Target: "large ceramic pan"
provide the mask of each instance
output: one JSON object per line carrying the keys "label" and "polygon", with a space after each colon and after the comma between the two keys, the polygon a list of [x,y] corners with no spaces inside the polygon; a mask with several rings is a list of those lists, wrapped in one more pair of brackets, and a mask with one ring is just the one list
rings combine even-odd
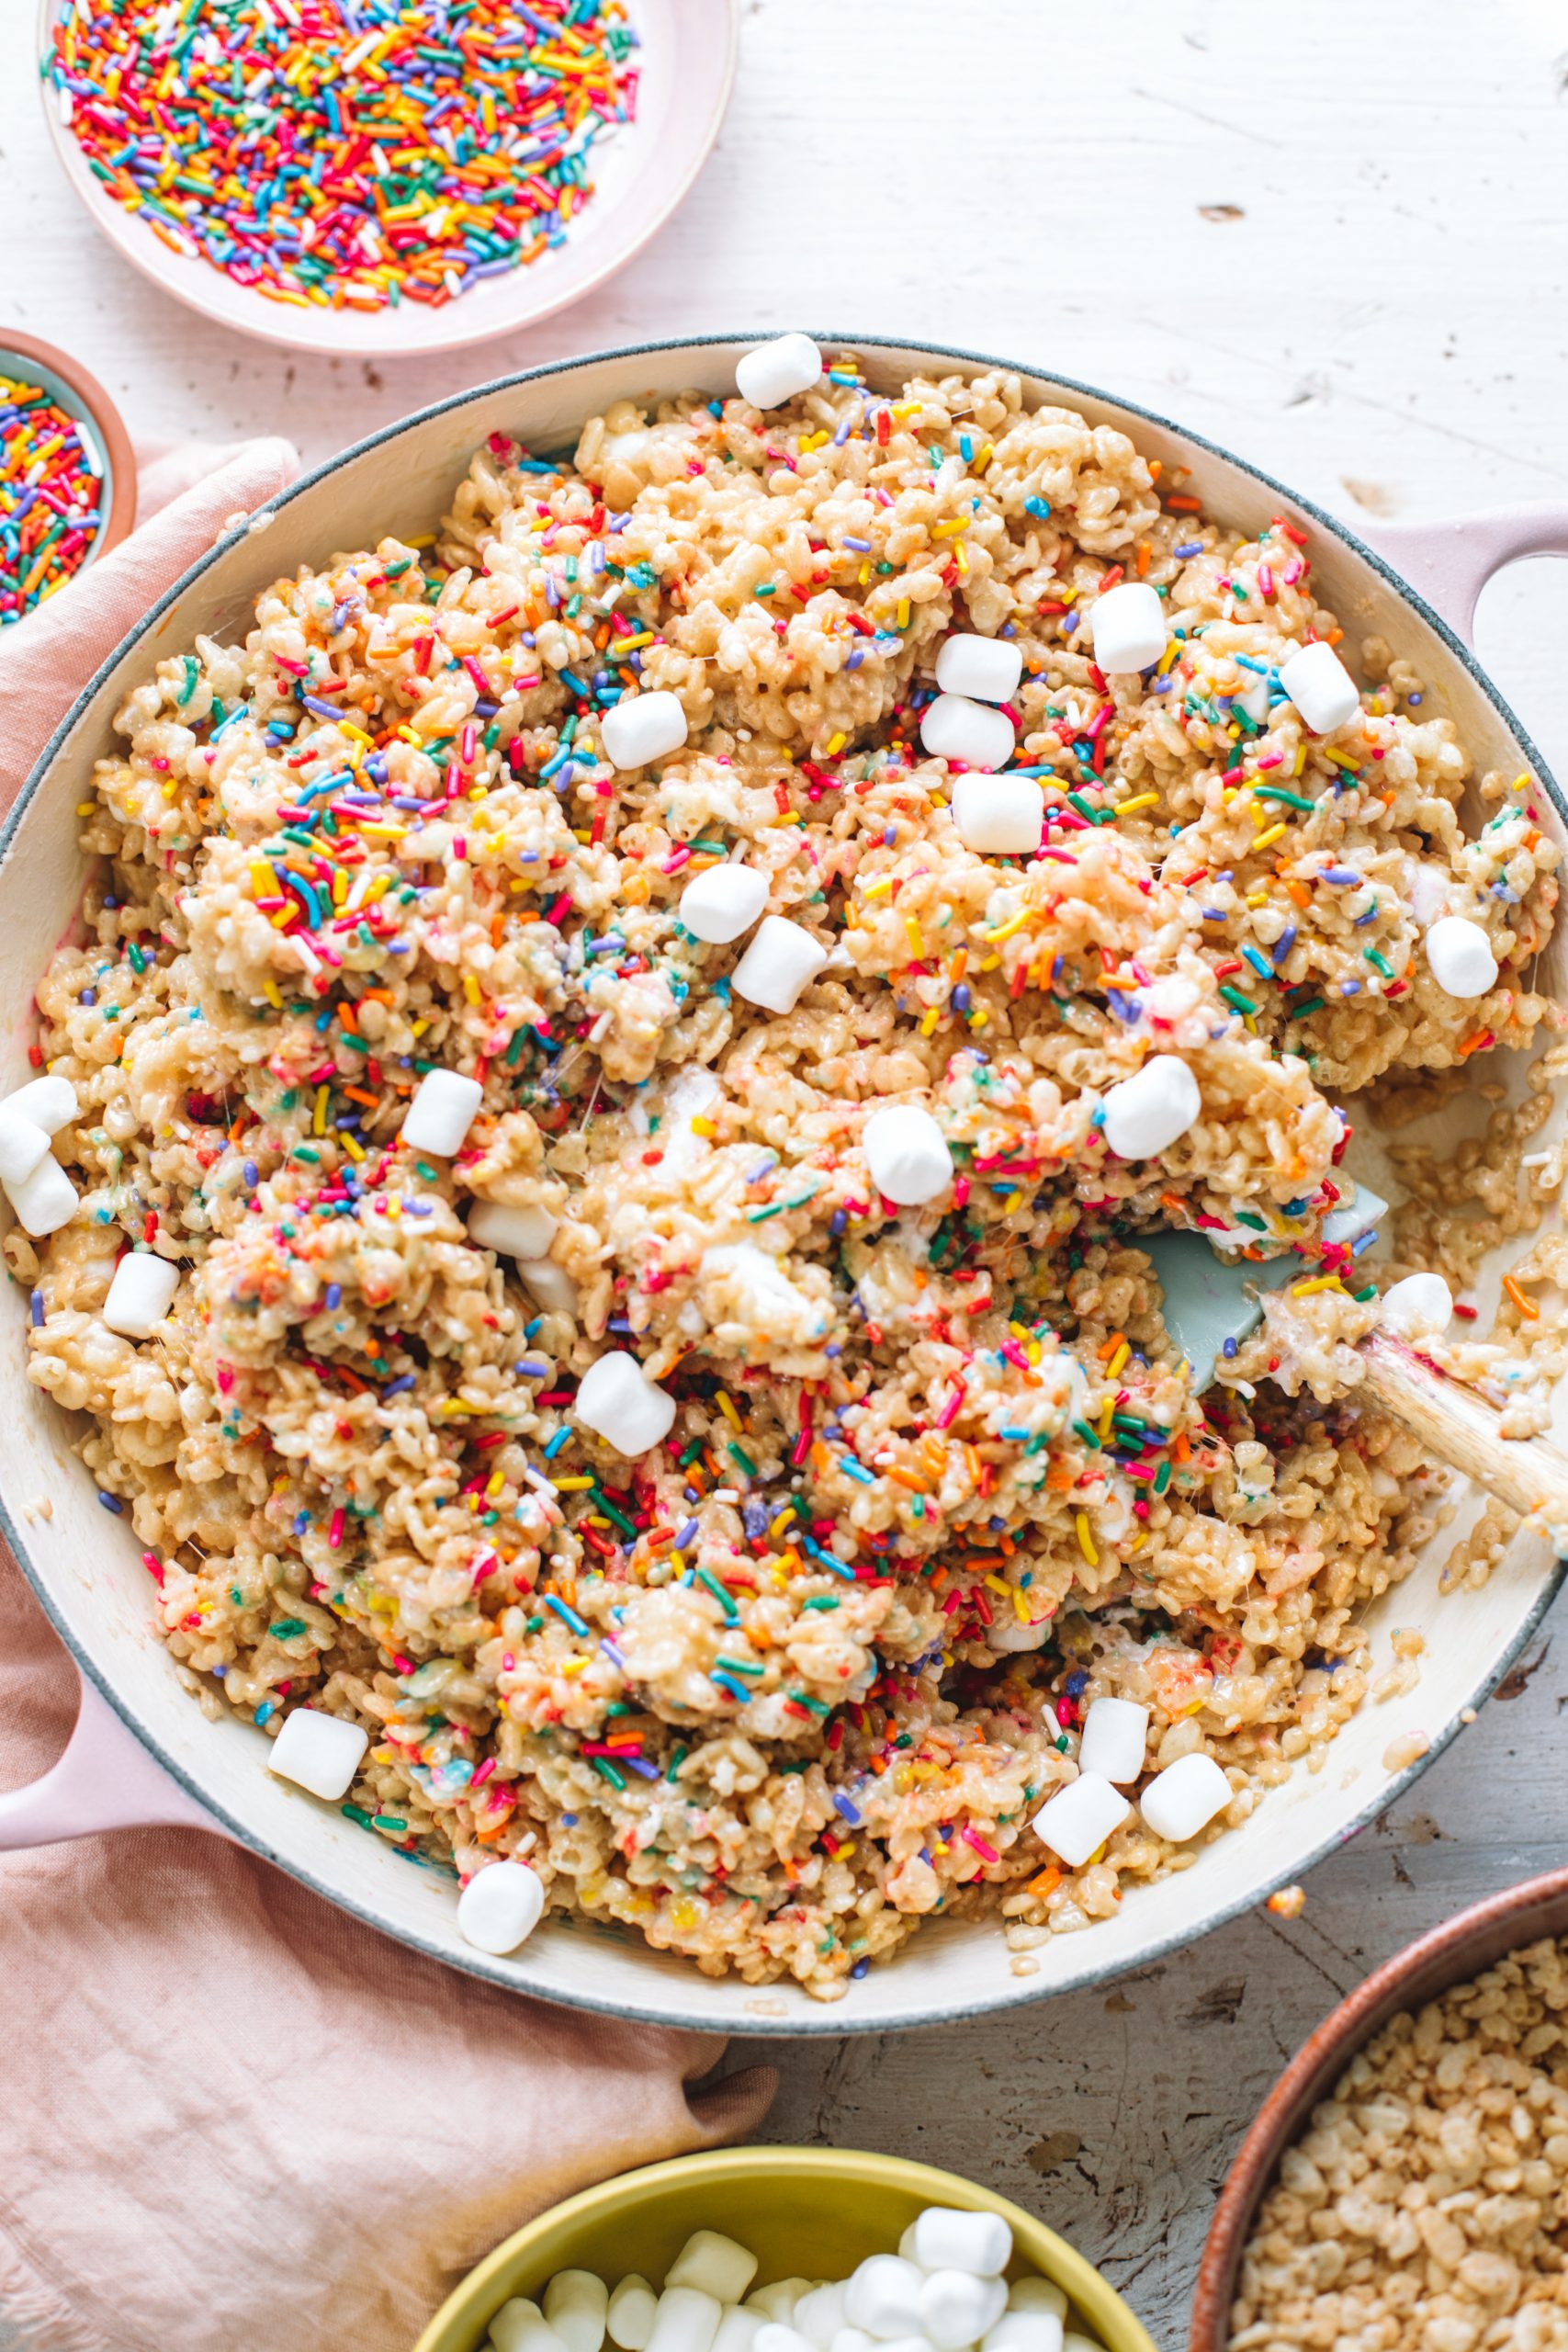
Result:
{"label": "large ceramic pan", "polygon": [[[237,1839],[346,1909],[414,1948],[513,1988],[573,2006],[691,2027],[803,2034],[924,2025],[1003,2007],[1104,1979],[1185,1946],[1302,1873],[1387,1804],[1420,1763],[1393,1772],[1383,1759],[1393,1743],[1418,1733],[1436,1754],[1502,1674],[1540,1620],[1562,1573],[1538,1540],[1520,1538],[1483,1591],[1439,1591],[1439,1569],[1454,1531],[1438,1539],[1414,1577],[1369,1614],[1374,1650],[1385,1658],[1393,1624],[1420,1629],[1427,1645],[1418,1686],[1408,1697],[1361,1711],[1315,1774],[1301,1770],[1240,1829],[1202,1850],[1191,1869],[1128,1896],[1114,1920],[1045,1946],[1033,1973],[1019,1975],[996,1924],[932,1926],[829,2007],[795,1989],[711,1981],[617,1930],[550,1921],[510,1960],[487,1960],[458,1939],[450,1883],[408,1865],[342,1817],[265,1772],[260,1734],[237,1720],[211,1725],[185,1692],[149,1623],[146,1578],[128,1521],[106,1515],[70,1446],[66,1419],[24,1377],[25,1295],[13,1284],[0,1298],[0,1523],[84,1676],[83,1716],[63,1763],[36,1787],[0,1799],[0,1846],[33,1844],[127,1823],[177,1821]],[[28,783],[0,837],[0,1000],[14,1008],[0,1045],[0,1089],[26,1080],[31,989],[75,912],[84,880],[73,811],[123,692],[163,653],[245,629],[254,594],[280,572],[380,537],[431,530],[475,446],[498,430],[539,447],[570,446],[581,421],[625,394],[732,390],[736,356],[753,337],[658,345],[585,358],[467,391],[369,439],[308,476],[186,573],[88,684]],[[1480,585],[1504,560],[1543,548],[1568,553],[1568,507],[1405,537],[1392,555],[1416,590],[1337,523],[1251,468],[1157,417],[1073,381],[1021,369],[1031,401],[1064,401],[1126,431],[1168,468],[1184,465],[1209,511],[1253,533],[1280,512],[1311,534],[1320,594],[1344,622],[1350,650],[1373,632],[1418,666],[1438,707],[1457,721],[1481,769],[1535,770],[1545,822],[1568,841],[1568,812],[1532,745],[1463,642]],[[875,389],[893,390],[915,371],[979,370],[998,364],[976,356],[851,338]],[[1390,1190],[1373,1139],[1359,1172]],[[1539,984],[1562,989],[1561,937]]]}

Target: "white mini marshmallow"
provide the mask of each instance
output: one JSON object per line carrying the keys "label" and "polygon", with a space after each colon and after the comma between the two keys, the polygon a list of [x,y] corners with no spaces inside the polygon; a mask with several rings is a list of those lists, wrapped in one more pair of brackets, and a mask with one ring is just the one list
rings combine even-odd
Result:
{"label": "white mini marshmallow", "polygon": [[649,2282],[637,2273],[626,2276],[612,2292],[607,2308],[606,2328],[610,2340],[624,2352],[645,2352],[652,2329],[659,2300]]}
{"label": "white mini marshmallow", "polygon": [[766,2320],[785,2324],[790,2323],[796,2304],[817,2283],[795,2275],[752,2290],[746,2300],[746,2308],[761,2312]]}
{"label": "white mini marshmallow", "polygon": [[1269,718],[1272,701],[1271,682],[1266,674],[1244,671],[1247,684],[1230,697],[1235,707],[1260,727]]}
{"label": "white mini marshmallow", "polygon": [[687,883],[680,899],[679,919],[686,929],[706,944],[728,944],[751,927],[761,916],[769,894],[766,876],[744,865],[726,863],[711,867]]}
{"label": "white mini marshmallow", "polygon": [[1066,2294],[1057,2284],[1036,2274],[1032,2274],[1011,2284],[1009,2293],[1009,2309],[1013,2312],[1047,2312],[1065,2320],[1067,2309]]}
{"label": "white mini marshmallow", "polygon": [[651,690],[624,699],[604,714],[599,723],[601,747],[604,757],[616,771],[637,768],[669,755],[684,745],[689,738],[686,716],[679,696],[668,690]]}
{"label": "white mini marshmallow", "polygon": [[460,1149],[482,1101],[483,1088],[478,1080],[446,1069],[433,1069],[424,1075],[405,1114],[400,1130],[400,1138],[410,1148],[446,1159],[456,1155]]}
{"label": "white mini marshmallow", "polygon": [[148,1251],[131,1251],[118,1261],[102,1310],[106,1327],[134,1340],[147,1340],[166,1316],[179,1284],[178,1266]]}
{"label": "white mini marshmallow", "polygon": [[964,696],[942,693],[927,707],[920,719],[920,742],[931,755],[962,762],[968,767],[987,771],[1002,768],[1016,748],[1014,723],[1001,711]]}
{"label": "white mini marshmallow", "polygon": [[1054,2311],[1009,2308],[982,2338],[982,2352],[1061,2352],[1063,2338],[1062,2318]]}
{"label": "white mini marshmallow", "polygon": [[1144,1768],[1150,1709],[1135,1702],[1108,1695],[1093,1699],[1086,1712],[1080,1738],[1078,1761],[1081,1771],[1095,1773],[1114,1784],[1126,1785],[1137,1781]]}
{"label": "white mini marshmallow", "polygon": [[1453,1299],[1448,1284],[1441,1276],[1430,1272],[1419,1272],[1395,1282],[1383,1295],[1381,1304],[1382,1328],[1401,1334],[1440,1330],[1448,1325],[1453,1314]]}
{"label": "white mini marshmallow", "polygon": [[539,1306],[547,1311],[559,1312],[575,1317],[579,1308],[579,1295],[575,1281],[566,1270],[548,1258],[517,1260],[517,1271]]}
{"label": "white mini marshmallow", "polygon": [[1062,2340],[1062,2352],[1104,2352],[1104,2348],[1098,2340],[1080,2331],[1066,2331]]}
{"label": "white mini marshmallow", "polygon": [[1455,878],[1448,865],[1432,859],[1405,858],[1402,870],[1402,890],[1411,920],[1423,930],[1434,923],[1447,910],[1448,901],[1455,887]]}
{"label": "white mini marshmallow", "polygon": [[863,2330],[851,2326],[845,2326],[840,2330],[832,2340],[829,2352],[871,2352],[875,2340]]}
{"label": "white mini marshmallow", "polygon": [[813,341],[802,332],[786,333],[750,350],[736,364],[736,381],[739,397],[754,406],[765,410],[780,405],[816,386],[822,373],[821,354]]}
{"label": "white mini marshmallow", "polygon": [[[570,2352],[601,2352],[605,2329],[608,2292],[604,2280],[591,2272],[575,2267],[553,2275],[542,2296],[544,2317]],[[495,1875],[497,1869],[517,1867],[502,1863],[480,1873],[473,1883]]]}
{"label": "white mini marshmallow", "polygon": [[940,1125],[930,1113],[917,1105],[893,1104],[874,1111],[863,1130],[862,1143],[871,1181],[886,1198],[902,1206],[918,1206],[938,1198],[953,1184],[952,1153]]}
{"label": "white mini marshmallow", "polygon": [[1051,1797],[1033,1817],[1032,1827],[1044,1844],[1074,1870],[1088,1861],[1131,1815],[1132,1807],[1124,1797],[1101,1775],[1080,1773],[1077,1779]]}
{"label": "white mini marshmallow", "polygon": [[521,1206],[476,1198],[467,1213],[468,1236],[477,1246],[518,1259],[536,1260],[547,1256],[559,1222],[551,1212],[537,1205]]}
{"label": "white mini marshmallow", "polygon": [[47,1155],[21,1183],[6,1183],[5,1189],[24,1231],[39,1238],[61,1228],[73,1219],[80,1203],[73,1182],[52,1155]]}
{"label": "white mini marshmallow", "polygon": [[288,1713],[276,1737],[269,1744],[267,1769],[324,1799],[338,1800],[346,1794],[369,1742],[365,1726],[303,1705]]}
{"label": "white mini marshmallow", "polygon": [[758,2269],[758,2257],[737,2241],[710,2230],[698,2230],[689,2237],[666,2273],[665,2287],[694,2287],[716,2298],[722,2303],[738,2302],[749,2290]]}
{"label": "white mini marshmallow", "polygon": [[1140,990],[1144,1010],[1157,1023],[1176,1024],[1195,1009],[1201,1001],[1201,991],[1194,980],[1186,975],[1171,973],[1156,978]]}
{"label": "white mini marshmallow", "polygon": [[1044,791],[1039,781],[1017,775],[970,775],[955,778],[952,797],[953,818],[964,845],[981,855],[1034,855],[1041,848],[1043,828]]}
{"label": "white mini marshmallow", "polygon": [[63,1076],[47,1074],[25,1084],[0,1102],[0,1109],[30,1121],[51,1136],[79,1114],[79,1102],[74,1085]]}
{"label": "white mini marshmallow", "polygon": [[505,1956],[519,1948],[538,1923],[545,1906],[544,1888],[536,1873],[522,1862],[499,1859],[475,1873],[462,1892],[457,1904],[459,1932],[474,1948],[494,1956]]}
{"label": "white mini marshmallow", "polygon": [[1022,648],[1015,641],[972,633],[958,633],[949,637],[940,650],[935,671],[937,685],[943,693],[964,696],[980,702],[1000,704],[1010,700],[1019,686],[1022,667]]}
{"label": "white mini marshmallow", "polygon": [[844,2309],[849,2324],[860,2327],[880,2342],[924,2335],[920,2298],[925,2274],[919,2267],[895,2255],[875,2255],[860,2263],[846,2283]]}
{"label": "white mini marshmallow", "polygon": [[1179,1844],[1193,1837],[1230,1804],[1233,1792],[1224,1770],[1213,1758],[1201,1751],[1193,1751],[1157,1774],[1143,1792],[1138,1803],[1145,1824],[1156,1835]]}
{"label": "white mini marshmallow", "polygon": [[753,2340],[753,2352],[814,2352],[812,2342],[789,2323],[775,2321],[764,2321]]}
{"label": "white mini marshmallow", "polygon": [[707,1139],[694,1133],[693,1122],[703,1117],[710,1122],[714,1105],[721,1100],[722,1087],[712,1071],[700,1066],[687,1065],[648,1098],[644,1116],[657,1114],[660,1126],[660,1140],[664,1148],[664,1169],[693,1167],[707,1148]]}
{"label": "white mini marshmallow", "polygon": [[628,1458],[635,1459],[662,1442],[674,1423],[676,1402],[661,1388],[648,1380],[636,1355],[625,1351],[612,1351],[599,1357],[581,1378],[572,1411],[574,1419],[594,1431]]}
{"label": "white mini marshmallow", "polygon": [[1280,684],[1310,732],[1320,735],[1331,732],[1359,713],[1359,693],[1343,663],[1331,647],[1320,641],[1305,646],[1280,666]]}
{"label": "white mini marshmallow", "polygon": [[1023,1654],[1036,1651],[1044,1645],[1052,1629],[1055,1617],[1049,1612],[1035,1621],[1026,1621],[1018,1617],[1015,1611],[1010,1617],[999,1611],[985,1634],[986,1645],[996,1654]]}
{"label": "white mini marshmallow", "polygon": [[791,2324],[822,2352],[829,2352],[835,2337],[847,2324],[844,2308],[844,2284],[840,2280],[814,2288],[800,2299],[792,2314]]}
{"label": "white mini marshmallow", "polygon": [[779,1015],[792,1012],[803,992],[828,963],[828,952],[805,927],[781,916],[769,915],[763,920],[732,975],[732,989],[744,999]]}
{"label": "white mini marshmallow", "polygon": [[908,2256],[926,2271],[962,2270],[982,2277],[998,2277],[1005,2269],[1012,2253],[1012,2234],[1009,2223],[998,2213],[943,2207],[926,2208],[908,2232]]}
{"label": "white mini marshmallow", "polygon": [[1429,970],[1440,988],[1457,999],[1474,999],[1487,994],[1496,983],[1499,968],[1486,933],[1480,925],[1462,916],[1448,915],[1434,922],[1425,934],[1425,951]]}
{"label": "white mini marshmallow", "polygon": [[1105,675],[1140,672],[1159,662],[1168,642],[1168,631],[1165,607],[1156,590],[1146,582],[1127,581],[1099,595],[1089,611],[1089,628],[1096,664]]}
{"label": "white mini marshmallow", "polygon": [[[710,2352],[724,2312],[718,2299],[692,2287],[667,2287],[660,2295],[646,2352]],[[765,2331],[759,2331],[759,2343]]]}
{"label": "white mini marshmallow", "polygon": [[565,2352],[565,2346],[535,2301],[523,2298],[512,2298],[497,2312],[491,2323],[491,2339],[497,2352]]}
{"label": "white mini marshmallow", "polygon": [[50,1138],[45,1130],[31,1120],[0,1103],[0,1183],[21,1184],[38,1167],[50,1148]]}
{"label": "white mini marshmallow", "polygon": [[765,2322],[761,2314],[742,2304],[726,2309],[711,2352],[753,2352],[755,2338]]}
{"label": "white mini marshmallow", "polygon": [[930,2272],[921,2290],[922,2331],[937,2352],[963,2352],[963,2347],[973,2345],[1000,2318],[1006,2307],[1007,2289],[1001,2278],[977,2276],[973,2271],[945,2268]]}
{"label": "white mini marshmallow", "polygon": [[1201,1097],[1198,1083],[1188,1065],[1177,1055],[1153,1055],[1134,1076],[1112,1086],[1104,1098],[1102,1129],[1108,1146],[1119,1158],[1145,1159],[1158,1155],[1188,1132],[1201,1114]]}

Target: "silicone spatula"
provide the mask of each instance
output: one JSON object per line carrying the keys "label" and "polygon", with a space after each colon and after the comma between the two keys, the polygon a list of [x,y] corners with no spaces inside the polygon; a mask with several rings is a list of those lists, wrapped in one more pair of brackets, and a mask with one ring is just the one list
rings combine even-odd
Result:
{"label": "silicone spatula", "polygon": [[[1559,1556],[1568,1556],[1568,1458],[1542,1438],[1517,1440],[1503,1436],[1498,1413],[1472,1391],[1447,1375],[1431,1360],[1390,1333],[1375,1330],[1359,1344],[1366,1371],[1357,1395],[1376,1405],[1417,1434],[1434,1457],[1463,1475],[1538,1526]],[[1227,1340],[1241,1341],[1258,1329],[1265,1293],[1311,1272],[1294,1255],[1261,1261],[1219,1254],[1201,1232],[1170,1232],[1144,1241],[1162,1287],[1166,1327],[1192,1366],[1194,1390],[1209,1386]],[[1388,1205],[1366,1186],[1358,1186],[1355,1197],[1324,1221],[1326,1240],[1352,1243],[1373,1229]]]}
{"label": "silicone spatula", "polygon": [[[1216,1363],[1227,1340],[1240,1341],[1255,1329],[1262,1318],[1262,1295],[1267,1291],[1310,1275],[1312,1269],[1292,1253],[1268,1261],[1253,1261],[1214,1250],[1202,1232],[1166,1232],[1143,1241],[1163,1288],[1165,1324],[1192,1366],[1194,1389],[1201,1392],[1213,1382]],[[1353,1243],[1375,1228],[1389,1204],[1367,1187],[1358,1186],[1353,1199],[1333,1211],[1321,1227],[1327,1243]]]}

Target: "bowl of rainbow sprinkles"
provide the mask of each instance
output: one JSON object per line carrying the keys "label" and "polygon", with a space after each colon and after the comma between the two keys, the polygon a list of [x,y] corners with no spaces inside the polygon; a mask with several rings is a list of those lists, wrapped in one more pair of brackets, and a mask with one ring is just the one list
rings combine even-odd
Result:
{"label": "bowl of rainbow sprinkles", "polygon": [[55,151],[78,198],[123,258],[183,302],[229,328],[295,347],[337,355],[401,356],[449,350],[528,327],[602,284],[638,252],[682,200],[718,134],[734,74],[737,37],[733,0],[311,0],[284,11],[250,0],[208,13],[153,1],[42,0],[38,29],[45,107]]}
{"label": "bowl of rainbow sprinkles", "polygon": [[136,471],[129,436],[109,395],[74,359],[53,345],[14,332],[0,334],[0,629],[16,625],[54,596],[91,563],[127,536],[136,516]]}

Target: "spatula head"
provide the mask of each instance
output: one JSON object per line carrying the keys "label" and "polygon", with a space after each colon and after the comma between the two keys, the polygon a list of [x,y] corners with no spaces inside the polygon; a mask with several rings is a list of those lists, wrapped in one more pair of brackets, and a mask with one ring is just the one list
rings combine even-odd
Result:
{"label": "spatula head", "polygon": [[[1168,1330],[1192,1367],[1194,1389],[1200,1392],[1212,1384],[1217,1361],[1228,1339],[1239,1342],[1255,1329],[1262,1318],[1261,1295],[1288,1282],[1309,1278],[1313,1269],[1292,1252],[1263,1262],[1217,1251],[1201,1232],[1168,1232],[1143,1241],[1164,1293],[1164,1317]],[[1353,1198],[1333,1211],[1321,1227],[1325,1241],[1352,1244],[1375,1228],[1389,1204],[1367,1187],[1359,1185]]]}

